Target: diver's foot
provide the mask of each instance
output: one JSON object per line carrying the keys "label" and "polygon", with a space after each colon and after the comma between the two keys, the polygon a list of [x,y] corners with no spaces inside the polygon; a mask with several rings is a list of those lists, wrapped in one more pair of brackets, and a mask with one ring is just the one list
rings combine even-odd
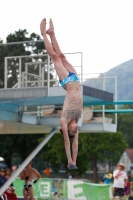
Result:
{"label": "diver's foot", "polygon": [[49,35],[54,32],[54,26],[52,20],[53,19],[50,19],[49,24],[49,29],[45,32]]}
{"label": "diver's foot", "polygon": [[67,165],[68,169],[72,170],[73,169],[78,169],[76,166],[76,165],[70,163]]}
{"label": "diver's foot", "polygon": [[46,34],[46,18],[45,18],[41,21],[40,28],[42,36],[45,34]]}

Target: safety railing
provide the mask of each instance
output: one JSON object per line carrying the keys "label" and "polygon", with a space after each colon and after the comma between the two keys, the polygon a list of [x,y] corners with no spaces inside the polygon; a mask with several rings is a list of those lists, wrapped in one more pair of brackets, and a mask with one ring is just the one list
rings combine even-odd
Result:
{"label": "safety railing", "polygon": [[[105,91],[112,93],[113,93],[114,101],[117,101],[117,77],[115,76],[106,76],[106,73],[89,73],[87,74],[82,74],[82,78],[83,84],[84,85],[97,89]],[[113,114],[115,115],[106,114],[107,117],[105,117],[105,112],[106,106],[104,105],[100,106],[91,106],[92,112],[97,114],[94,115],[98,115],[98,120],[111,123],[113,122],[114,123],[117,125],[117,113]],[[115,106],[110,108],[117,111],[117,105],[113,105]],[[109,120],[111,120],[112,117],[112,122]],[[78,76],[81,77],[81,75]],[[109,114],[109,109],[108,112]],[[101,119],[99,118],[102,117]],[[93,119],[92,122],[93,124]],[[109,119],[108,117],[109,115]],[[111,115],[111,118],[110,117]]]}
{"label": "safety railing", "polygon": [[[50,57],[46,54],[41,54],[43,55],[35,55],[19,56],[5,57],[5,69],[4,88],[16,88],[18,85],[18,88],[27,87],[38,87],[38,85],[42,86],[43,87],[58,86],[59,84],[58,78],[54,68],[53,63]],[[67,53],[65,54],[67,58],[73,62],[76,60],[79,60],[79,64],[73,66],[75,67],[79,75],[83,73],[82,64],[82,52],[77,52],[73,53]],[[76,59],[79,57],[81,59]]]}
{"label": "safety railing", "polygon": [[[34,196],[36,200],[105,200],[111,200],[113,196],[113,184],[103,184],[99,183],[99,184],[92,183],[87,180],[77,179],[72,178],[72,179],[51,178],[42,178],[33,186],[34,190]],[[18,198],[22,198],[23,197],[23,193],[24,181],[23,181],[18,178],[13,183],[15,188],[16,194]],[[129,196],[132,195],[132,182],[128,182],[127,186],[125,187],[125,191],[123,199],[124,200],[128,199]]]}
{"label": "safety railing", "polygon": [[[34,186],[34,195],[36,199],[41,200],[67,200],[101,200],[105,199],[107,200],[111,200],[113,190],[112,185],[108,184],[95,184],[91,183],[87,180],[71,179],[58,179],[54,178],[50,179],[45,178],[41,178]],[[17,178],[14,182],[14,186],[16,190],[16,193],[18,197],[22,197],[23,195],[23,189],[24,183],[22,180],[18,179]]]}

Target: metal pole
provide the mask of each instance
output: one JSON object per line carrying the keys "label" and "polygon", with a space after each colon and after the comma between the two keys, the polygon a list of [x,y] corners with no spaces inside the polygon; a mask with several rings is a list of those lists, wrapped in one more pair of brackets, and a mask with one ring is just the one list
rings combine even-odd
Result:
{"label": "metal pole", "polygon": [[83,84],[83,55],[81,51],[81,84]]}
{"label": "metal pole", "polygon": [[22,88],[24,88],[24,84],[25,72],[22,72]]}
{"label": "metal pole", "polygon": [[[105,91],[105,74],[103,72],[103,91]],[[105,105],[103,105],[103,122],[105,122]]]}
{"label": "metal pole", "polygon": [[38,64],[39,68],[39,74],[38,83],[38,87],[42,86],[41,85],[41,63]]}
{"label": "metal pole", "polygon": [[7,58],[5,56],[5,70],[4,74],[5,72],[4,77],[5,77],[4,80],[4,88],[7,89]]}
{"label": "metal pole", "polygon": [[28,77],[27,79],[28,68],[28,64],[26,62],[25,66],[25,70],[26,74],[25,79],[25,86],[27,89],[27,81]]}
{"label": "metal pole", "polygon": [[19,167],[12,175],[7,181],[0,189],[0,197],[4,192],[11,184],[14,180],[30,162],[35,156],[43,147],[51,138],[55,133],[57,129],[58,128],[53,128],[47,137],[45,138],[44,139],[34,150],[25,160]]}
{"label": "metal pole", "polygon": [[[115,101],[117,101],[117,77],[115,77]],[[115,113],[115,122],[117,128],[117,113]],[[117,104],[115,104],[115,110],[117,110]]]}
{"label": "metal pole", "polygon": [[44,83],[45,71],[45,67],[42,67],[42,87],[44,87]]}
{"label": "metal pole", "polygon": [[[19,56],[14,56],[6,57],[7,59],[20,58],[28,58],[26,57],[30,58],[39,57],[45,57],[49,55],[47,54],[44,54],[40,55],[33,55]],[[76,52],[72,53],[63,53],[66,54],[70,54],[83,53],[81,52]],[[96,72],[96,74],[97,74],[97,73]]]}
{"label": "metal pole", "polygon": [[49,97],[49,93],[50,81],[50,56],[48,54],[48,63],[47,74],[48,72],[47,77],[47,83],[48,91],[48,95]]}
{"label": "metal pole", "polygon": [[19,42],[21,41],[17,42],[13,42],[5,43],[1,43],[0,46],[12,45],[21,44],[28,43],[32,43],[45,42],[42,40],[38,40],[34,41],[32,40],[30,41],[25,41]]}
{"label": "metal pole", "polygon": [[21,58],[19,58],[19,88],[21,88],[21,77],[22,73],[21,75],[22,69],[20,68],[22,68],[21,64],[22,66]]}

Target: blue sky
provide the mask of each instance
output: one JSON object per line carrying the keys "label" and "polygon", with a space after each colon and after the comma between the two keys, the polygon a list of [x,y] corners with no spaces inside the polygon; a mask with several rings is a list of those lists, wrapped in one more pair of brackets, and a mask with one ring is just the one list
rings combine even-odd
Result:
{"label": "blue sky", "polygon": [[39,28],[40,22],[45,16],[49,21],[49,18],[52,18],[55,26],[56,35],[59,42],[61,48],[63,52],[83,52],[83,68],[84,73],[90,73],[105,72],[119,64],[133,58],[133,28],[132,24],[133,14],[132,10],[133,6],[133,0],[46,0],[40,0],[36,1],[32,0],[1,0],[0,25],[0,38],[5,40],[6,36],[10,33],[12,33],[16,30],[21,29],[26,29],[30,33],[34,32],[40,35],[40,30]]}

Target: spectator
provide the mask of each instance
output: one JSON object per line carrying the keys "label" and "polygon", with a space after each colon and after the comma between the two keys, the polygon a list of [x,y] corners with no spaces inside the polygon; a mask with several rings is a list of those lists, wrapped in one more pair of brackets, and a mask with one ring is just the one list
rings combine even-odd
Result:
{"label": "spectator", "polygon": [[48,167],[44,170],[44,174],[48,177],[50,176],[50,171]]}
{"label": "spectator", "polygon": [[72,174],[70,173],[68,173],[67,177],[68,175],[68,179],[73,179],[74,178]]}
{"label": "spectator", "polygon": [[124,172],[125,167],[123,163],[121,163],[117,165],[117,171],[116,169],[113,173],[114,181],[114,191],[112,200],[115,200],[115,197],[118,196],[119,198],[119,200],[122,200],[123,195],[124,197],[125,187],[127,186],[128,178],[126,172]]}
{"label": "spectator", "polygon": [[[11,186],[9,186],[4,193],[5,194],[6,194],[8,200],[17,200],[17,197],[15,193],[14,192],[14,188]],[[6,176],[5,178],[5,173],[4,169],[0,169],[0,187],[2,187],[5,183],[7,180]]]}
{"label": "spectator", "polygon": [[54,185],[53,183],[52,188],[52,195],[55,196],[57,195],[57,191],[55,186]]}
{"label": "spectator", "polygon": [[8,167],[6,170],[5,168],[5,177],[8,179],[11,175],[11,171]]}
{"label": "spectator", "polygon": [[24,200],[28,200],[29,197],[31,199],[29,200],[34,200],[34,187],[33,187],[34,185],[41,177],[40,173],[36,170],[37,169],[32,168],[32,162],[30,162],[22,172],[21,175],[21,179],[25,181],[25,184],[23,190]]}
{"label": "spectator", "polygon": [[[11,174],[11,172],[9,168],[5,169],[5,178],[8,179],[10,178]],[[15,190],[14,186],[13,188],[13,183],[11,184],[12,188],[13,193]]]}
{"label": "spectator", "polygon": [[106,172],[108,173],[104,174],[102,183],[103,181],[104,183],[105,184],[111,184],[112,180],[112,173]]}
{"label": "spectator", "polygon": [[0,169],[0,188],[4,185],[7,180],[7,178],[5,178],[5,173],[4,169]]}
{"label": "spectator", "polygon": [[17,166],[15,165],[13,165],[12,168],[12,172],[15,172],[17,170]]}

